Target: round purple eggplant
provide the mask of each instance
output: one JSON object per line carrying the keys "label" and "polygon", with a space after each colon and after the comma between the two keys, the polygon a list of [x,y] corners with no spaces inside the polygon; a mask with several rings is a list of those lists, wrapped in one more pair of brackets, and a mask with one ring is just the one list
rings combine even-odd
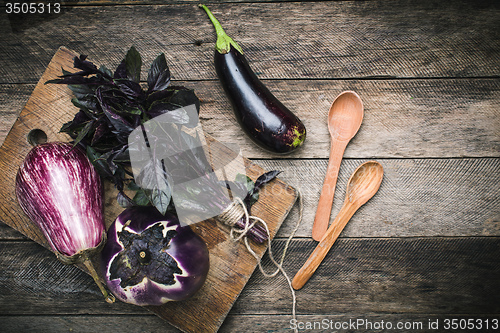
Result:
{"label": "round purple eggplant", "polygon": [[167,212],[164,216],[153,206],[134,206],[124,210],[113,223],[108,231],[107,242],[101,254],[102,272],[108,287],[115,296],[124,302],[142,306],[151,305],[160,305],[170,301],[177,301],[189,298],[201,288],[205,281],[209,270],[209,254],[205,242],[187,226],[181,226],[176,215]]}
{"label": "round purple eggplant", "polygon": [[40,228],[52,249],[64,264],[84,263],[108,301],[113,302],[114,298],[108,294],[100,282],[90,260],[104,245],[106,236],[103,214],[103,191],[100,177],[86,155],[82,150],[67,143],[57,142],[39,144],[32,148],[25,158],[17,173],[15,190],[18,201],[22,209],[30,219],[34,223]]}

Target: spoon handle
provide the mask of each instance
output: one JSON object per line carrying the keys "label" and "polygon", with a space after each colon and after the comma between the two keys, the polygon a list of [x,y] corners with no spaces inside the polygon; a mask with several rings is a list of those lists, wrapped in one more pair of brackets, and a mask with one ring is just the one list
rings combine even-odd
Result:
{"label": "spoon handle", "polygon": [[312,231],[312,238],[317,241],[320,241],[324,236],[327,229],[330,218],[333,200],[337,181],[339,170],[344,152],[348,142],[346,141],[342,141],[332,138],[329,161],[324,181],[317,208]]}
{"label": "spoon handle", "polygon": [[346,200],[343,206],[335,219],[318,245],[299,271],[296,274],[292,281],[292,287],[296,290],[301,289],[314,273],[321,263],[340,234],[348,222],[359,207],[354,205]]}

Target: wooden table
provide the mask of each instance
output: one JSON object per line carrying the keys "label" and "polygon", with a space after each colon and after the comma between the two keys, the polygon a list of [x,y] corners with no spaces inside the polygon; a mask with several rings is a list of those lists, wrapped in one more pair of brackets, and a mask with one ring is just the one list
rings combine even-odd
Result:
{"label": "wooden table", "polygon": [[[209,6],[224,26],[227,33],[240,43],[253,69],[278,98],[301,118],[309,131],[306,143],[296,154],[276,157],[257,148],[241,133],[212,66],[215,33],[204,12],[191,1],[84,1],[63,1],[60,14],[7,15],[5,6],[0,13],[0,144],[4,140],[55,51],[62,45],[85,54],[99,63],[114,69],[131,45],[135,45],[148,65],[158,53],[165,52],[175,82],[195,89],[202,102],[200,117],[205,130],[220,141],[238,143],[244,155],[267,169],[283,169],[282,179],[302,191],[304,202],[304,220],[292,242],[284,268],[293,277],[316,245],[309,235],[327,163],[329,144],[326,117],[331,102],[342,90],[354,90],[362,97],[366,111],[361,130],[348,146],[342,163],[331,219],[340,209],[349,175],[360,163],[373,158],[384,165],[385,177],[377,195],[357,212],[312,279],[296,294],[299,326],[316,325],[317,331],[330,332],[356,322],[356,331],[373,331],[403,325],[398,331],[425,331],[437,323],[440,331],[454,324],[493,325],[500,317],[500,26],[500,3],[492,1],[415,2],[375,1],[295,2],[261,2],[227,3],[223,0]],[[144,309],[122,303],[106,304],[90,277],[77,268],[59,263],[53,254],[5,225],[0,223],[0,332],[177,332],[175,328]],[[283,277],[267,279],[259,272],[255,272],[219,331],[224,332],[281,332],[290,330],[291,295]],[[296,222],[299,210],[295,206],[272,245],[279,252]],[[352,326],[340,331],[354,331]]]}

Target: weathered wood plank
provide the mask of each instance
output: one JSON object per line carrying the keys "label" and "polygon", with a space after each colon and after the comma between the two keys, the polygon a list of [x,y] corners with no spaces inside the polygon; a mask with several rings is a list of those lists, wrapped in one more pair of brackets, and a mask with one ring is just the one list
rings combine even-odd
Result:
{"label": "weathered wood plank", "polygon": [[4,140],[18,116],[20,112],[28,100],[29,97],[35,86],[31,84],[25,85],[10,85],[0,84],[0,146]]}
{"label": "weathered wood plank", "polygon": [[[368,203],[359,209],[343,231],[340,237],[404,237],[427,236],[500,236],[500,159],[425,159],[407,160],[390,159],[378,161],[384,166],[384,179],[378,192]],[[317,204],[328,162],[324,160],[260,160],[259,164],[265,168],[282,170],[281,178],[289,184],[301,191],[304,203],[304,219],[296,235],[302,237],[310,237]],[[344,200],[347,181],[351,174],[364,160],[349,160],[342,161],[331,216],[331,221],[335,218]],[[296,204],[277,235],[285,238],[293,229],[298,217],[298,209]]]}
{"label": "weathered wood plank", "polygon": [[[461,1],[452,3],[418,2],[340,1],[336,2],[215,4],[210,7],[230,34],[241,44],[253,68],[261,78],[298,79],[317,78],[404,77],[473,77],[496,76],[500,73],[500,42],[495,34],[500,22],[500,5],[496,2],[480,2]],[[165,52],[175,79],[186,80],[215,79],[212,61],[215,35],[207,16],[193,3],[188,4],[156,6],[85,6],[65,7],[61,14],[44,17],[33,15],[24,18],[8,17],[11,32],[0,36],[0,56],[4,64],[0,70],[1,83],[36,82],[58,47],[64,45],[112,67],[118,64],[128,47],[135,43],[148,65],[159,52]]]}
{"label": "weathered wood plank", "polygon": [[[421,313],[426,312],[463,314],[467,313],[488,314],[498,314],[500,310],[499,295],[500,264],[498,260],[500,249],[498,238],[447,238],[437,239],[429,238],[393,239],[363,239],[341,240],[336,243],[322,264],[303,289],[297,292],[297,310],[299,314],[364,313]],[[283,277],[270,281],[257,272],[252,283],[243,292],[233,309],[233,313],[290,313],[291,297]],[[285,269],[292,275],[300,268],[317,243],[309,240],[304,240],[291,243],[288,259]],[[274,248],[279,254],[283,241]],[[273,305],[270,309],[264,308],[266,303]]]}
{"label": "weathered wood plank", "polygon": [[74,266],[61,264],[50,251],[31,241],[25,242],[7,242],[0,242],[0,247],[5,253],[5,257],[2,261],[2,271],[0,279],[0,289],[4,292],[20,295],[18,297],[6,298],[0,302],[5,309],[12,307],[13,312],[2,312],[2,314],[13,314],[23,308],[29,313],[36,314],[42,314],[53,304],[59,304],[51,314],[96,314],[109,312],[145,314],[149,313],[145,309],[138,307],[129,308],[126,304],[119,302],[110,305],[104,302],[96,308],[94,303],[99,303],[99,299],[103,300],[91,277]]}
{"label": "weathered wood plank", "polygon": [[[362,97],[365,108],[365,116],[360,130],[348,146],[344,156],[350,158],[479,157],[500,157],[500,79],[441,79],[435,80],[309,80],[301,81],[275,80],[266,81],[267,85],[280,100],[300,117],[308,129],[308,135],[303,147],[288,157],[295,158],[328,158],[330,141],[326,121],[329,108],[335,97],[344,90],[355,90]],[[237,144],[246,158],[257,158],[284,157],[273,155],[259,148],[245,136],[237,123],[228,100],[218,81],[198,82],[175,82],[194,89],[202,102],[200,116],[204,130],[219,141]],[[5,136],[33,90],[33,85],[0,85],[0,143]]]}
{"label": "weathered wood plank", "polygon": [[[207,3],[206,1],[186,0],[66,0],[62,1],[58,1],[64,6],[96,6],[111,5],[115,6],[122,5],[155,5],[178,4],[186,4],[193,3],[197,4],[202,3]],[[245,2],[249,2],[244,0],[214,0],[209,2],[210,4],[217,3],[224,3]],[[295,0],[252,0],[251,3],[258,2],[289,2]],[[328,0],[315,0],[318,1],[330,1]],[[48,2],[51,0],[46,0],[43,2]]]}
{"label": "weathered wood plank", "polygon": [[28,238],[9,226],[2,222],[0,222],[0,239],[3,240],[27,240]]}
{"label": "weathered wood plank", "polygon": [[[229,315],[219,331],[220,333],[229,332],[280,332],[287,331],[294,326],[304,329],[312,329],[316,332],[359,331],[375,330],[379,332],[411,332],[444,329],[447,319],[465,320],[467,324],[471,320],[475,328],[486,327],[486,319],[491,328],[492,320],[498,319],[498,315],[466,315],[446,314],[437,316],[433,314],[402,314],[382,314],[376,315],[363,313],[342,315],[332,313],[327,315],[301,315],[297,318],[297,322],[290,322],[290,316],[282,315]],[[116,331],[126,333],[161,333],[180,332],[160,319],[153,316],[140,316],[136,315],[118,316],[96,316],[82,315],[80,316],[0,316],[0,322],[2,322],[2,332],[7,333],[31,332],[42,333],[57,333],[62,332],[87,333],[90,327],[106,332]]]}
{"label": "weathered wood plank", "polygon": [[91,331],[109,332],[138,333],[176,333],[181,332],[161,319],[153,315],[121,315],[105,316],[80,315],[78,316],[0,316],[0,321],[2,324],[2,333],[17,333],[21,332],[26,333],[30,332],[43,333],[76,332],[87,333]]}
{"label": "weathered wood plank", "polygon": [[[411,314],[467,314],[486,315],[499,313],[500,282],[500,237],[474,237],[470,238],[415,238],[381,239],[339,239],[315,274],[302,290],[297,292],[297,307],[299,315],[312,314],[316,315],[345,314],[377,314],[388,313]],[[144,309],[118,302],[112,305],[105,303],[89,276],[72,266],[65,266],[57,261],[54,255],[32,242],[1,242],[0,273],[0,314],[5,315],[71,315],[97,314],[101,315],[134,314],[142,315],[146,313]],[[264,278],[260,272],[255,272],[232,309],[231,314],[291,314],[291,295],[283,277]],[[284,269],[293,276],[313,250],[316,242],[309,240],[296,240],[291,243]],[[284,244],[283,240],[274,240],[274,253],[280,253]],[[270,270],[269,261],[266,256],[263,264]]]}
{"label": "weathered wood plank", "polygon": [[[355,214],[342,233],[340,237],[404,237],[427,236],[500,236],[500,159],[423,159],[409,160],[389,159],[380,161],[384,168],[384,180],[378,193]],[[296,234],[297,237],[311,237],[312,224],[327,164],[326,160],[258,160],[257,163],[267,170],[282,170],[280,177],[283,181],[300,190],[302,194],[304,205],[303,221]],[[350,175],[365,160],[347,159],[342,162],[330,220],[335,218],[344,200],[346,183]],[[298,204],[296,204],[278,232],[278,237],[287,237],[295,226],[298,216]],[[0,230],[0,239],[20,239],[20,235],[4,225]]]}
{"label": "weathered wood plank", "polygon": [[[345,90],[354,90],[361,96],[365,109],[363,122],[359,131],[347,147],[344,156],[354,158],[387,157],[391,158],[424,157],[500,157],[500,80],[428,80],[312,81],[266,81],[271,91],[303,121],[308,131],[305,144],[288,158],[329,158],[330,138],[327,126],[327,115],[332,102],[339,93]],[[202,118],[204,130],[216,137],[219,141],[235,143],[240,146],[244,155],[253,158],[279,158],[284,156],[272,155],[255,146],[242,132],[235,119],[228,101],[219,84],[206,83],[191,84],[203,102],[200,114]]]}

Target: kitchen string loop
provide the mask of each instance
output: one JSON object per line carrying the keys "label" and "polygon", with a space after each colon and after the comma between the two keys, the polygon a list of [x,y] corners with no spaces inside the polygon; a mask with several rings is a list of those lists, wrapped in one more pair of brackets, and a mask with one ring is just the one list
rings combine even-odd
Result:
{"label": "kitchen string loop", "polygon": [[[245,245],[247,249],[257,261],[261,273],[266,277],[273,277],[281,272],[285,278],[291,291],[292,297],[292,316],[295,322],[296,320],[296,298],[295,291],[292,286],[291,281],[287,274],[283,268],[284,259],[290,243],[292,239],[299,227],[303,217],[303,202],[300,190],[298,190],[299,206],[299,216],[296,224],[286,242],[279,262],[276,261],[272,252],[270,231],[266,222],[262,219],[258,217],[250,215],[245,204],[242,199],[238,197],[218,216],[218,220],[231,227],[230,235],[232,240],[236,242],[243,239]],[[275,272],[269,273],[265,271],[258,256],[254,251],[249,243],[247,235],[250,229],[254,227],[258,222],[266,229],[268,244],[269,258],[276,268]],[[242,229],[235,227],[236,222],[243,218],[244,218],[244,228]]]}

